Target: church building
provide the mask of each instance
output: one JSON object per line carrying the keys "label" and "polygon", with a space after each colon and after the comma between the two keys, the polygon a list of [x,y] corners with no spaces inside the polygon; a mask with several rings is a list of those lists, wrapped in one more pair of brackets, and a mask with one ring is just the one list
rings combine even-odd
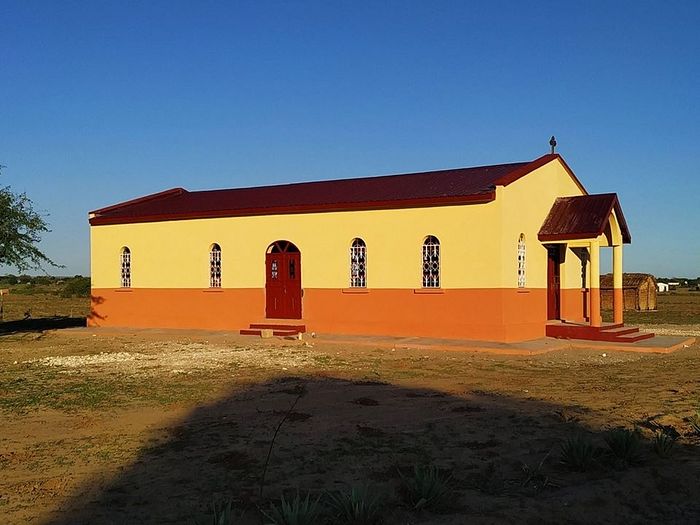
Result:
{"label": "church building", "polygon": [[[280,335],[302,332],[430,337],[512,342],[541,338],[545,335],[633,341],[643,336],[622,327],[622,253],[631,237],[616,194],[590,195],[560,155],[551,153],[532,161],[396,175],[193,192],[178,187],[90,212],[92,283],[91,326],[183,328],[254,332],[268,327]],[[600,303],[600,258],[606,252],[613,258],[613,324],[602,325]]]}

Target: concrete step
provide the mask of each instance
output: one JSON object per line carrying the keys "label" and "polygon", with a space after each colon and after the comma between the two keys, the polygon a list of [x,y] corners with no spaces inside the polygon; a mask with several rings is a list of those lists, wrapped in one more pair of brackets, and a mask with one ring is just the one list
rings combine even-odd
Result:
{"label": "concrete step", "polygon": [[623,335],[618,337],[615,341],[622,342],[630,343],[648,339],[655,337],[655,333],[643,333],[639,332],[639,333]]}
{"label": "concrete step", "polygon": [[546,325],[546,336],[565,339],[573,339],[625,343],[631,343],[655,337],[653,333],[640,333],[638,327],[625,327],[618,324],[614,325],[612,324],[601,327],[594,327],[567,323],[555,324],[554,323]]}
{"label": "concrete step", "polygon": [[600,333],[613,335],[618,336],[635,333],[639,332],[639,328],[635,327],[619,327],[611,329],[603,328]]}
{"label": "concrete step", "polygon": [[[272,329],[272,333],[274,336],[287,337],[295,337],[301,332],[297,330]],[[252,328],[248,329],[242,329],[239,331],[240,335],[261,336],[263,328]]]}
{"label": "concrete step", "polygon": [[273,322],[271,323],[252,323],[249,325],[250,329],[262,329],[285,330],[294,330],[302,333],[306,332],[306,326],[302,324],[296,324],[280,322]]}

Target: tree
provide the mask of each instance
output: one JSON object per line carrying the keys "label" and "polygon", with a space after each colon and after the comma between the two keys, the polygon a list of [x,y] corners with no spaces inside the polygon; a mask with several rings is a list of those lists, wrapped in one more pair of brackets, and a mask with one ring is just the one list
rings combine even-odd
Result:
{"label": "tree", "polygon": [[[32,202],[25,193],[14,193],[9,186],[0,187],[0,264],[12,266],[21,271],[41,268],[44,263],[55,267],[59,266],[37,248],[42,233],[50,231],[44,217],[34,209]],[[5,166],[0,166],[1,170]]]}

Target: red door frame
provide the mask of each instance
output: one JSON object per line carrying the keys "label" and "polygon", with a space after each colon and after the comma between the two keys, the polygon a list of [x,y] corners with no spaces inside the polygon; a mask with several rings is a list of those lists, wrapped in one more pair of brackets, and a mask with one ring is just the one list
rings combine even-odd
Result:
{"label": "red door frame", "polygon": [[549,245],[547,248],[548,256],[547,261],[547,320],[557,320],[561,318],[561,304],[560,281],[561,257],[561,250],[559,245]]}
{"label": "red door frame", "polygon": [[301,260],[301,255],[297,247],[292,242],[280,240],[273,243],[269,246],[266,255],[266,318],[292,319],[302,319]]}

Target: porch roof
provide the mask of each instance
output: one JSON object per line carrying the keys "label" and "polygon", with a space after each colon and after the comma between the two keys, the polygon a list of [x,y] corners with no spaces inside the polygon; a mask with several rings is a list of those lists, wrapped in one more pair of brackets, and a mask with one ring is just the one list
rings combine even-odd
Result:
{"label": "porch roof", "polygon": [[608,194],[586,195],[567,197],[559,197],[555,201],[539,232],[538,237],[540,241],[562,241],[597,237],[604,232],[613,209],[620,228],[623,243],[627,244],[631,243],[631,236],[616,194],[610,193]]}

